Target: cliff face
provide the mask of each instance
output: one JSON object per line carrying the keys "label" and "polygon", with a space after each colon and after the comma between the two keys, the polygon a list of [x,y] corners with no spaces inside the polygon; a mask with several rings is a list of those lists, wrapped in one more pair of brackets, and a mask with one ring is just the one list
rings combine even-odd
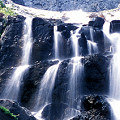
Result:
{"label": "cliff face", "polygon": [[106,0],[108,1],[102,0],[96,0],[98,1],[94,0],[51,0],[53,1],[49,0],[28,0],[30,1],[26,0],[11,0],[14,2],[18,4],[22,4],[23,5],[32,7],[46,10],[59,11],[64,11],[75,10],[82,9],[84,11],[91,12],[95,12],[104,10],[111,9],[118,7],[118,5],[120,2],[119,0]]}

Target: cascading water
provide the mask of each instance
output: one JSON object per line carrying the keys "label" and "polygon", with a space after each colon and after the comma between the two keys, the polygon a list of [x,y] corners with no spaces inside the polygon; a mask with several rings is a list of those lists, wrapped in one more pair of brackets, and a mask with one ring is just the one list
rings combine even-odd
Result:
{"label": "cascading water", "polygon": [[89,55],[93,54],[97,54],[98,52],[98,50],[97,43],[93,42],[94,41],[87,40],[88,49]]}
{"label": "cascading water", "polygon": [[[61,62],[59,60],[59,63],[54,65],[50,66],[45,73],[41,81],[40,87],[39,88],[38,97],[36,101],[37,105],[36,103],[34,110],[37,111],[38,111],[35,115],[36,118],[38,119],[42,119],[42,118],[41,114],[45,106],[51,103],[52,92],[53,90],[56,77],[59,66]],[[60,53],[59,49],[60,45],[60,41],[62,37],[61,38],[61,33],[57,31],[57,26],[54,26],[54,45],[55,55],[55,59],[60,59]]]}
{"label": "cascading water", "polygon": [[37,109],[41,108],[50,103],[51,101],[52,90],[53,90],[56,77],[57,71],[59,67],[60,62],[57,64],[53,65],[50,67],[48,69],[45,73],[41,81],[41,84],[39,90],[39,94],[38,95],[36,107],[39,107]]}
{"label": "cascading water", "polygon": [[88,51],[90,55],[93,54],[97,54],[98,52],[98,48],[97,43],[94,42],[94,37],[93,36],[94,32],[93,28],[90,28],[90,34],[91,40],[87,40],[88,50]]}
{"label": "cascading water", "polygon": [[[74,32],[76,33],[72,33],[71,36],[73,50],[73,54],[74,56],[71,60],[72,66],[70,78],[69,85],[69,91],[70,89],[69,94],[69,99],[68,103],[70,108],[74,108],[75,102],[78,96],[78,93],[80,96],[80,92],[82,92],[77,89],[78,82],[80,85],[82,76],[83,68],[81,61],[82,56],[79,56],[79,46],[78,42],[79,38],[79,32],[81,28],[81,26],[79,26],[79,28]],[[74,116],[78,115],[78,113],[71,110],[71,112],[69,114],[69,118],[73,117]],[[78,92],[79,91],[79,94]]]}
{"label": "cascading water", "polygon": [[9,80],[7,84],[5,89],[3,90],[3,94],[0,96],[3,98],[9,99],[17,101],[18,100],[18,96],[20,91],[21,82],[25,73],[28,69],[29,67],[30,57],[32,46],[32,32],[31,27],[32,23],[32,19],[28,17],[29,18],[26,18],[24,25],[23,41],[23,52],[20,66],[17,67],[13,73],[13,74]]}
{"label": "cascading water", "polygon": [[119,68],[120,64],[120,33],[116,33],[110,34],[109,31],[109,25],[110,27],[109,23],[106,22],[103,28],[103,30],[106,35],[110,40],[112,45],[112,51],[113,57],[111,61],[110,72],[110,96],[109,94],[110,98],[108,99],[107,99],[111,106],[114,114],[114,118],[112,119],[116,120],[120,120],[120,111],[119,113],[120,109],[120,66]]}
{"label": "cascading water", "polygon": [[55,55],[55,59],[60,59],[60,54],[62,54],[62,51],[60,53],[60,47],[61,49],[62,50],[61,46],[62,48],[62,43],[61,45],[62,41],[62,37],[60,32],[58,31],[57,30],[57,26],[54,26],[54,43]]}
{"label": "cascading water", "polygon": [[45,73],[41,81],[41,84],[39,88],[38,99],[37,97],[36,103],[37,103],[35,107],[35,111],[39,110],[39,112],[35,115],[37,118],[41,118],[41,113],[44,107],[49,104],[51,103],[52,92],[53,90],[56,77],[59,66],[61,62],[60,62],[57,64],[53,65],[50,67],[48,69]]}

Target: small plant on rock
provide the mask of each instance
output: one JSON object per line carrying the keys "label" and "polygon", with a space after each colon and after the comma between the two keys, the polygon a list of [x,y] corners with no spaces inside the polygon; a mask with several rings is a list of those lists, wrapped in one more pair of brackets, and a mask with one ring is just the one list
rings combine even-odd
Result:
{"label": "small plant on rock", "polygon": [[13,113],[12,113],[6,108],[2,106],[0,106],[0,109],[3,113],[4,111],[4,115],[5,114],[16,120],[18,120],[17,115],[13,115]]}

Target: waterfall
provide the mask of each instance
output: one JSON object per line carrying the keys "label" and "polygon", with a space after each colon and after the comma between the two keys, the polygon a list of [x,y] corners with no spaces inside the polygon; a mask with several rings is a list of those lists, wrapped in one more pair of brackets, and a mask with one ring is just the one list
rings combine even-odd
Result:
{"label": "waterfall", "polygon": [[111,98],[107,99],[110,105],[111,105],[112,111],[114,115],[113,117],[115,117],[112,119],[116,120],[120,120],[120,66],[119,68],[120,64],[120,33],[114,33],[110,34],[109,31],[109,26],[110,26],[108,22],[107,21],[104,25],[103,30],[106,36],[110,39],[112,46],[110,49],[112,48],[112,51],[113,57],[111,61],[110,68],[110,87],[109,92],[110,90],[109,97]]}
{"label": "waterfall", "polygon": [[37,103],[35,107],[35,111],[37,111],[39,109],[40,110],[45,106],[51,102],[52,93],[54,86],[55,81],[58,69],[61,62],[57,63],[59,64],[52,65],[52,66],[48,68],[43,77],[41,81],[41,83],[39,89],[38,97],[36,101],[36,103]]}
{"label": "waterfall", "polygon": [[97,54],[98,52],[98,50],[97,43],[93,42],[94,41],[87,40],[87,43],[89,55],[93,54]]}
{"label": "waterfall", "polygon": [[20,91],[21,82],[23,79],[25,72],[28,70],[29,66],[31,52],[32,46],[32,31],[31,27],[32,23],[32,19],[28,17],[29,18],[26,18],[24,25],[23,40],[23,47],[22,51],[23,51],[22,55],[21,62],[20,66],[17,67],[13,73],[10,79],[9,79],[5,89],[4,89],[2,94],[1,97],[7,99],[15,100],[16,101],[18,100],[18,96]]}
{"label": "waterfall", "polygon": [[90,55],[93,54],[97,54],[98,52],[98,48],[97,43],[94,42],[94,36],[93,38],[94,32],[94,31],[92,27],[90,29],[90,36],[91,40],[87,40],[88,51]]}
{"label": "waterfall", "polygon": [[79,55],[79,49],[78,38],[79,32],[82,26],[80,25],[79,27],[75,32],[74,34],[72,30],[71,33],[71,37],[72,43],[73,53],[74,57],[78,57]]}
{"label": "waterfall", "polygon": [[[74,108],[75,107],[75,103],[77,99],[81,93],[81,91],[78,90],[78,84],[80,85],[79,87],[81,87],[81,78],[83,77],[82,74],[83,70],[83,66],[81,62],[81,60],[82,56],[79,56],[79,51],[80,53],[79,48],[79,43],[78,45],[79,36],[79,32],[81,28],[81,26],[79,26],[79,28],[75,31],[76,32],[71,34],[71,38],[73,45],[72,43],[73,52],[73,56],[74,56],[71,60],[72,67],[71,69],[71,73],[69,83],[69,99],[68,104],[70,108]],[[68,115],[69,113],[69,118],[73,117],[74,116],[78,115],[78,113],[75,113],[75,112],[71,110],[70,114],[69,112]],[[79,91],[79,93],[77,92]]]}
{"label": "waterfall", "polygon": [[61,46],[62,47],[61,42],[62,44],[62,36],[60,32],[58,31],[57,30],[57,26],[54,26],[54,45],[55,55],[55,59],[59,59],[60,57],[60,55],[62,51],[62,49],[60,51]]}

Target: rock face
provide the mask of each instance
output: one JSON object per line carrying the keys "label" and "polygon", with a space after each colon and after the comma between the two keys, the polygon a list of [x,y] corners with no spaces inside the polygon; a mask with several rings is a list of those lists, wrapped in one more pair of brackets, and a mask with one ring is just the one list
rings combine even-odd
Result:
{"label": "rock face", "polygon": [[86,56],[84,60],[84,67],[85,79],[83,84],[83,88],[84,88],[83,94],[108,94],[109,88],[109,80],[108,82],[109,76],[109,69],[110,61],[107,57],[100,55],[93,55],[89,56]]}
{"label": "rock face", "polygon": [[94,12],[99,11],[110,9],[116,8],[120,2],[119,0],[112,0],[112,3],[111,0],[103,1],[105,0],[96,0],[98,1],[92,0],[76,0],[78,1],[72,0],[56,0],[58,1],[52,0],[53,1],[49,0],[40,0],[42,1],[36,0],[29,0],[31,1],[26,0],[22,0],[18,1],[19,0],[13,0],[14,2],[19,4],[23,4],[23,1],[25,5],[28,6],[32,7],[46,10],[61,11],[77,10],[82,9],[84,11]]}
{"label": "rock face", "polygon": [[[21,107],[16,103],[9,100],[0,100],[0,106],[2,106],[10,110],[10,112],[14,114],[14,115],[18,115],[18,120],[36,120],[36,118],[34,118],[30,112],[25,108]],[[9,116],[6,116],[2,114],[1,110],[0,113],[1,114],[4,116],[0,116],[0,119],[3,120],[12,120],[14,119],[10,119]],[[5,118],[7,119],[4,119]]]}
{"label": "rock face", "polygon": [[[43,112],[43,118],[53,120],[58,120],[66,114],[65,112],[73,109],[77,111],[81,112],[77,105],[80,104],[80,100],[83,95],[88,94],[108,94],[109,84],[109,80],[108,76],[110,59],[104,55],[107,52],[106,45],[108,49],[111,44],[105,43],[106,39],[102,30],[102,27],[104,23],[104,19],[97,17],[94,21],[90,21],[88,25],[83,25],[81,29],[78,34],[79,50],[81,52],[78,54],[83,56],[80,61],[84,68],[80,71],[80,75],[78,75],[77,92],[78,96],[76,100],[75,98],[70,98],[69,93],[70,95],[70,90],[69,86],[70,82],[73,65],[73,61],[72,59],[73,55],[73,51],[71,39],[71,30],[74,34],[77,29],[76,24],[67,24],[60,21],[47,19],[37,18],[37,17],[32,20],[32,29],[33,45],[29,71],[25,73],[21,82],[22,89],[21,90],[20,99],[21,105],[31,110],[35,106],[36,102],[38,89],[41,83],[43,76],[48,68],[53,65],[58,63],[58,60],[55,60],[54,37],[54,26],[57,25],[57,29],[61,35],[60,43],[61,42],[60,50],[61,54],[60,53],[61,63],[58,69],[56,78],[55,83],[52,94],[52,103],[47,106],[46,107]],[[22,34],[25,17],[21,16],[16,17],[9,17],[7,23],[4,33],[3,33],[1,38],[0,61],[0,91],[2,91],[2,88],[5,87],[5,83],[11,75],[16,66],[20,64],[22,52]],[[88,110],[87,108],[82,108],[84,112],[82,117],[87,116],[87,118],[91,117],[97,114],[99,110],[104,112],[101,107],[97,106],[99,108],[95,108],[94,102],[91,106],[94,106]],[[88,47],[88,40],[97,43],[98,49],[98,53],[93,55],[89,54]],[[90,98],[84,98],[84,102],[91,100],[92,98],[96,101],[100,102],[100,106],[104,106],[102,103],[105,99],[99,96],[90,96]],[[71,99],[74,101],[74,108],[69,108],[68,103]],[[102,120],[102,118],[108,118],[100,112],[100,115],[98,116],[98,120]],[[87,104],[89,107],[91,103],[87,103],[82,102],[83,105]],[[79,78],[81,74],[82,78]],[[82,120],[81,118],[77,120]],[[108,105],[106,102],[106,106]],[[27,119],[22,119],[25,120]]]}
{"label": "rock face", "polygon": [[0,90],[5,87],[5,84],[8,79],[11,75],[13,70],[16,69],[13,67],[16,67],[20,62],[21,57],[22,53],[22,36],[23,26],[25,18],[22,16],[11,17],[9,16],[7,20],[6,18],[6,27],[2,35],[0,40],[1,44],[0,53]]}

